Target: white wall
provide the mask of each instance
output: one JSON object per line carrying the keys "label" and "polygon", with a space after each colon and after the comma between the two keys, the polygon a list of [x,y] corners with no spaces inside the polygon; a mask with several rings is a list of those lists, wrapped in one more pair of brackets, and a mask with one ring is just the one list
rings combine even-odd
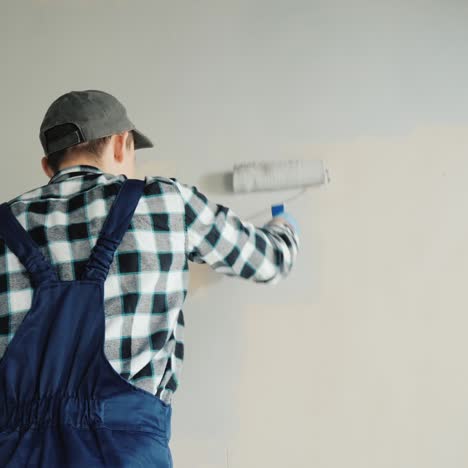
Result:
{"label": "white wall", "polygon": [[2,171],[0,194],[3,200],[47,181],[39,170],[40,148],[37,132],[45,109],[58,95],[72,89],[103,88],[122,99],[135,123],[155,140],[158,148],[140,153],[140,174],[175,176],[246,217],[295,192],[236,196],[222,191],[212,175],[230,170],[235,162],[261,159],[322,158],[330,168],[332,185],[312,191],[289,207],[302,224],[302,246],[297,265],[287,280],[273,288],[218,276],[201,266],[193,267],[192,291],[186,306],[186,361],[181,387],[175,397],[172,445],[176,468],[431,468],[468,466],[467,286],[468,128],[467,2],[461,0],[369,1],[360,0],[140,1],[37,1],[2,2],[0,25]]}

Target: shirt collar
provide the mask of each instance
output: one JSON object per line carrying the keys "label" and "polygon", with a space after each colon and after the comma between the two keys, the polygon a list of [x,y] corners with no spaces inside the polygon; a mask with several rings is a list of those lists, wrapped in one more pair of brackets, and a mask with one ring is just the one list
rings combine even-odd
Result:
{"label": "shirt collar", "polygon": [[102,170],[94,166],[86,165],[74,165],[76,166],[71,166],[58,171],[54,176],[50,179],[49,184],[60,182],[64,180],[68,179],[72,177],[81,176],[92,173],[97,174],[102,174],[103,172]]}

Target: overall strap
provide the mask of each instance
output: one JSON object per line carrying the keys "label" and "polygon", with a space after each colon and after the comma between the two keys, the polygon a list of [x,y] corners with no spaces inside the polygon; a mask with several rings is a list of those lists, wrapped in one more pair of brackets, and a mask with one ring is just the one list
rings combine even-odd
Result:
{"label": "overall strap", "polygon": [[109,213],[105,221],[96,243],[92,250],[91,255],[86,265],[81,279],[86,280],[96,280],[105,281],[116,251],[129,227],[133,215],[145,186],[145,181],[136,179],[126,179],[123,183],[112,205]]}
{"label": "overall strap", "polygon": [[41,252],[38,246],[16,218],[7,203],[0,204],[0,237],[4,239],[6,245],[18,258],[30,275],[31,281],[34,287],[36,287],[43,283],[57,280],[57,274],[54,268]]}

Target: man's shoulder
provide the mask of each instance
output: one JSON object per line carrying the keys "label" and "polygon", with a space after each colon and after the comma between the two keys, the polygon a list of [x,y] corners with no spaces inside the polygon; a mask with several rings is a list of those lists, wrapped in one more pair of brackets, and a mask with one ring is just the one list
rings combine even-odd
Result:
{"label": "man's shoulder", "polygon": [[164,184],[172,186],[175,184],[176,180],[175,178],[166,177],[162,176],[145,176],[145,179],[146,185],[154,184],[158,183],[160,184]]}
{"label": "man's shoulder", "polygon": [[47,185],[34,188],[15,196],[16,197],[6,200],[2,201],[2,203],[5,203],[11,207],[14,205],[28,205],[37,201],[44,200],[48,196],[44,193],[47,192]]}
{"label": "man's shoulder", "polygon": [[178,180],[173,177],[157,176],[145,176],[145,193],[151,193],[153,192],[158,193],[162,193],[166,192],[180,194],[180,184]]}
{"label": "man's shoulder", "polygon": [[[37,202],[46,202],[51,199],[67,199],[82,194],[86,192],[104,189],[104,195],[118,191],[117,186],[121,185],[124,179],[120,176],[103,182],[102,178],[86,185],[81,181],[75,185],[69,178],[65,183],[47,184],[33,188],[18,195],[4,202],[11,206],[16,205],[16,210],[23,211],[28,206]],[[180,182],[174,177],[167,177],[166,176],[144,176],[145,185],[144,196],[171,194],[174,196],[180,196]],[[114,187],[114,190],[107,190]]]}

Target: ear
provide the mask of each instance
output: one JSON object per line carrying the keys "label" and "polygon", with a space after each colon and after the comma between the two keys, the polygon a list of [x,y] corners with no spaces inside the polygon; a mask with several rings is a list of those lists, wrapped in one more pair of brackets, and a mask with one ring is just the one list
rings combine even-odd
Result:
{"label": "ear", "polygon": [[128,140],[130,137],[130,131],[126,131],[122,133],[122,134],[124,138],[124,144],[126,148],[128,144]]}
{"label": "ear", "polygon": [[130,132],[126,131],[125,132],[118,134],[117,134],[113,136],[114,140],[114,157],[117,162],[122,163],[124,160],[126,149],[126,144],[128,137],[129,133]]}
{"label": "ear", "polygon": [[41,160],[41,162],[42,168],[47,177],[51,178],[54,176],[54,172],[50,167],[48,163],[48,160],[46,156],[44,156]]}

